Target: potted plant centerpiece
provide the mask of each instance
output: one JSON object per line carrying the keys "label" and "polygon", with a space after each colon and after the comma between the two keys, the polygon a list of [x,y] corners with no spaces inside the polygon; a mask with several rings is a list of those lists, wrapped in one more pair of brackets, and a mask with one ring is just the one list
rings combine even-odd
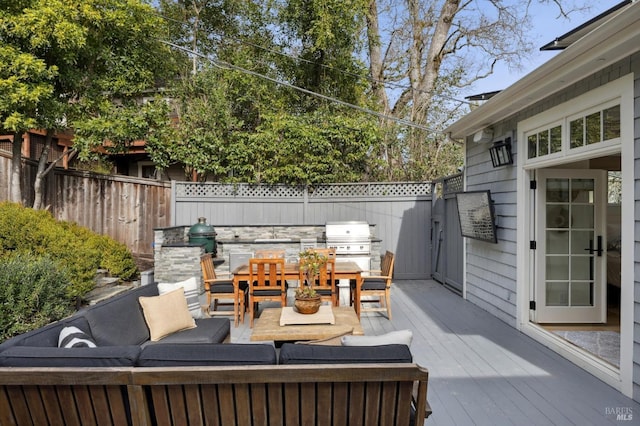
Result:
{"label": "potted plant centerpiece", "polygon": [[299,254],[299,265],[301,273],[306,279],[301,281],[299,286],[296,290],[295,295],[295,306],[300,313],[307,314],[312,314],[318,312],[321,302],[320,295],[315,291],[314,284],[321,268],[327,263],[328,259],[326,256],[313,250],[307,249]]}

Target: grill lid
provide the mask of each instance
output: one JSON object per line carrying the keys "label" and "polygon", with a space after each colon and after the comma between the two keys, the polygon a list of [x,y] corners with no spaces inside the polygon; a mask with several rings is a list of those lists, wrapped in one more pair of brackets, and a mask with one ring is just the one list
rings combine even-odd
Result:
{"label": "grill lid", "polygon": [[346,242],[359,241],[366,241],[370,239],[370,233],[369,224],[365,221],[342,221],[344,222],[335,221],[333,222],[326,222],[325,231],[327,241],[342,241]]}

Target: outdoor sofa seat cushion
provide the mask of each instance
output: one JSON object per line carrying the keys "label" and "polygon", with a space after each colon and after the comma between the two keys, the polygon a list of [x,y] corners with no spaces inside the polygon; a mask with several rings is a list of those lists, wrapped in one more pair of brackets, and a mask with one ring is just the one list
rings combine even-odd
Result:
{"label": "outdoor sofa seat cushion", "polygon": [[277,361],[275,346],[268,344],[217,344],[195,345],[165,344],[163,345],[150,345],[143,349],[138,360],[138,366],[143,367],[178,366],[222,366],[245,365],[275,365]]}
{"label": "outdoor sofa seat cushion", "polygon": [[195,320],[196,326],[197,327],[176,332],[169,335],[157,341],[148,340],[142,344],[143,347],[148,346],[171,344],[209,344],[220,343],[224,341],[230,333],[230,321],[226,318],[204,318]]}
{"label": "outdoor sofa seat cushion", "polygon": [[91,348],[78,348],[38,347],[27,346],[14,346],[0,353],[0,366],[7,367],[128,367],[135,366],[141,350],[139,346],[111,346]]}
{"label": "outdoor sofa seat cushion", "polygon": [[313,345],[302,345],[286,343],[280,349],[279,364],[324,364],[369,363],[409,363],[413,362],[412,355],[408,346],[399,344],[391,345],[367,346],[335,346]]}

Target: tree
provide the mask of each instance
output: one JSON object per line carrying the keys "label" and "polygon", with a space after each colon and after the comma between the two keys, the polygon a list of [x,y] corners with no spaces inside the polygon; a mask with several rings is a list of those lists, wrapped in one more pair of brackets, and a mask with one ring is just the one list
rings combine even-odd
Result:
{"label": "tree", "polygon": [[[491,74],[496,64],[501,61],[516,68],[533,47],[527,37],[527,32],[531,27],[530,0],[507,1],[497,0],[489,2],[450,0],[370,0],[366,12],[369,67],[373,95],[381,112],[395,118],[402,118],[414,123],[433,128],[431,135],[418,131],[398,129],[391,121],[381,120],[386,136],[380,155],[388,161],[381,177],[389,179],[426,179],[436,177],[433,172],[441,174],[442,170],[434,162],[433,152],[450,151],[449,142],[439,133],[461,110],[461,104],[449,101],[459,88],[466,87]],[[556,0],[540,0],[541,3],[551,3],[557,6],[561,14],[566,15],[577,8],[574,2],[560,2]]]}
{"label": "tree", "polygon": [[[47,129],[47,140],[51,142],[54,131],[65,128],[91,128],[90,120],[107,121],[106,112],[122,114],[114,105],[129,104],[147,91],[153,89],[173,63],[173,57],[167,46],[160,42],[164,35],[164,21],[155,14],[153,8],[141,1],[115,0],[96,0],[89,2],[81,0],[0,0],[0,40],[19,55],[27,55],[42,65],[51,74],[40,76],[39,84],[49,84],[52,89],[36,103],[33,98],[22,113],[25,124],[15,131],[21,133],[31,128]],[[85,156],[105,142],[95,139],[78,142],[74,149],[81,148]],[[36,188],[49,170],[44,167],[46,161],[41,159]],[[15,137],[14,142],[14,161],[19,161],[19,154],[22,137]],[[12,171],[12,182],[20,181],[17,168]],[[22,93],[16,86],[8,96],[15,97]],[[124,144],[131,142],[129,137],[111,143]],[[135,137],[146,136],[136,132]],[[110,103],[113,107],[106,107],[104,103]],[[37,204],[42,197],[36,196]]]}
{"label": "tree", "polygon": [[44,61],[28,53],[24,53],[9,45],[2,45],[0,49],[0,110],[1,128],[13,132],[13,156],[10,177],[10,201],[22,202],[21,173],[21,151],[22,133],[29,129],[38,127],[42,122],[42,116],[39,112],[45,109],[50,102],[54,91],[53,79],[58,75],[56,67],[46,65]]}

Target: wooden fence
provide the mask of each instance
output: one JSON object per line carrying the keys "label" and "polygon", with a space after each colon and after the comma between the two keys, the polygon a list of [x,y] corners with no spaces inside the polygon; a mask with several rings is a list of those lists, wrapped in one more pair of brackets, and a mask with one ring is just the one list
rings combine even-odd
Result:
{"label": "wooden fence", "polygon": [[[108,235],[127,246],[136,255],[147,258],[153,258],[154,228],[166,227],[170,225],[171,199],[171,183],[123,176],[108,176],[92,173],[55,169],[47,178],[45,184],[44,204],[58,220],[71,221],[101,234]],[[9,199],[10,154],[0,153],[0,201]],[[33,205],[33,183],[35,176],[36,165],[32,162],[25,162],[23,169],[23,178],[22,185],[26,200],[26,205]]]}

